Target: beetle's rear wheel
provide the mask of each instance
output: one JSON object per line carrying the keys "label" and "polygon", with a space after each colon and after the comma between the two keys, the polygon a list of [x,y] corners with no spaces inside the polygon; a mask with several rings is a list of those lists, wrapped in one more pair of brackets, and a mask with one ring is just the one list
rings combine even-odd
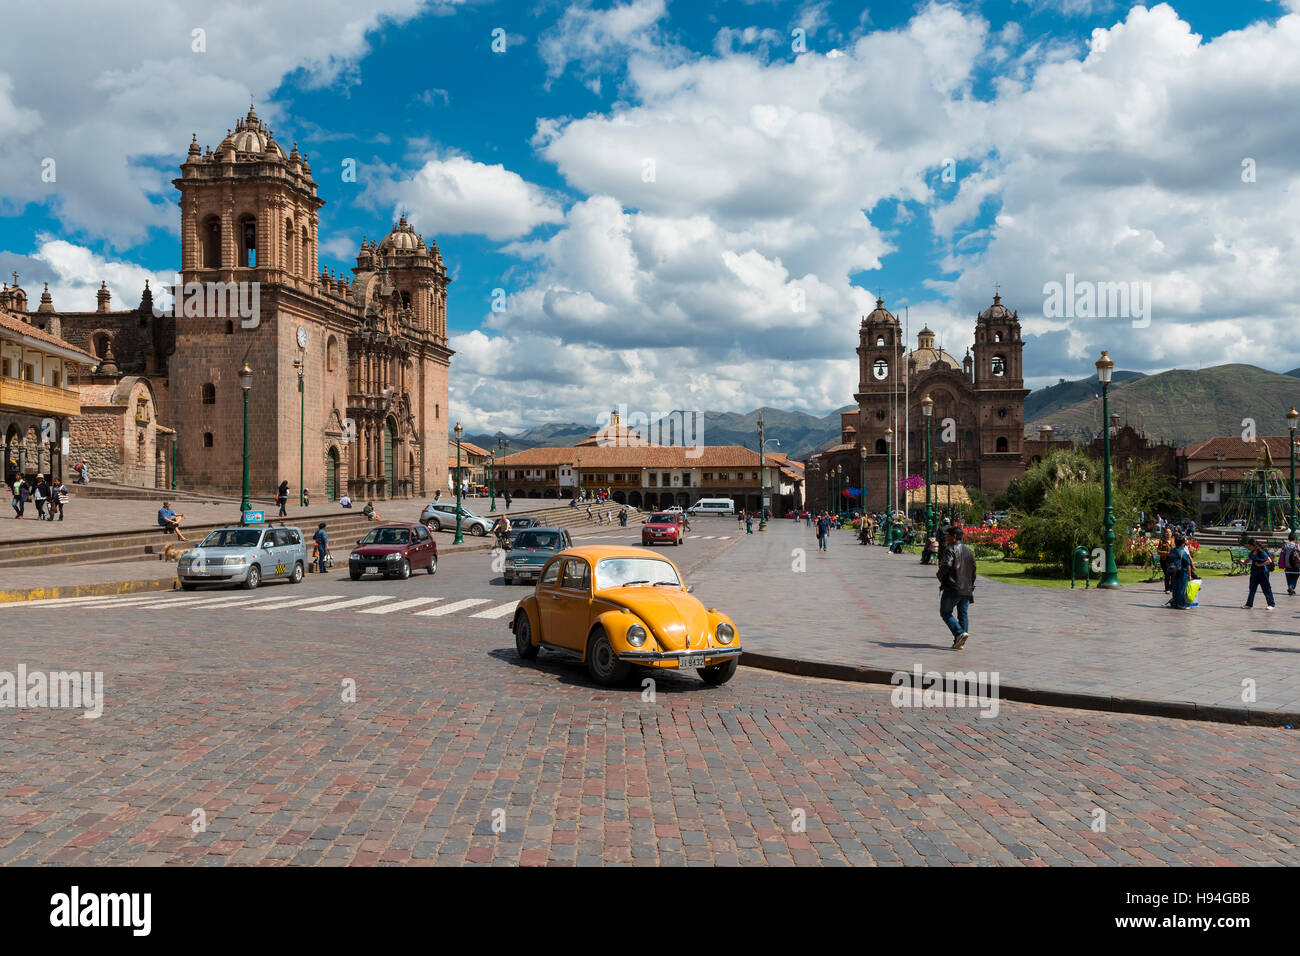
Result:
{"label": "beetle's rear wheel", "polygon": [[520,611],[516,615],[515,625],[516,651],[522,659],[531,659],[537,656],[539,648],[531,643],[531,626],[526,612]]}

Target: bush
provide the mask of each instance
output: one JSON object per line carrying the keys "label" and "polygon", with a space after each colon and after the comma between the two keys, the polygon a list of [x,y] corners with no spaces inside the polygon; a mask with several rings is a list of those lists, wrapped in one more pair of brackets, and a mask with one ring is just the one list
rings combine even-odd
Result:
{"label": "bush", "polygon": [[1026,567],[1024,574],[1030,577],[1050,578],[1055,579],[1062,577],[1061,569],[1059,566],[1050,564],[1034,564]]}
{"label": "bush", "polygon": [[1005,557],[1002,549],[994,546],[983,544],[976,544],[970,547],[977,560],[991,559],[994,560],[1001,560]]}

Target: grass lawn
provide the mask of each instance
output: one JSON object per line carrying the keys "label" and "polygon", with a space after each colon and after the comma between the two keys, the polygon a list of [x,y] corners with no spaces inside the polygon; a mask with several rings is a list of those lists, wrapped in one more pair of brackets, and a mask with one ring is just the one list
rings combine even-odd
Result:
{"label": "grass lawn", "polygon": [[[983,558],[977,560],[978,575],[1012,584],[1054,588],[1070,588],[1070,577],[1054,578],[1027,575],[1028,562],[1015,559],[1006,560]],[[1117,570],[1121,585],[1137,584],[1152,581],[1152,568],[1122,567]],[[1214,561],[1229,563],[1229,555],[1227,549],[1201,548],[1197,556],[1197,562]],[[1203,569],[1198,568],[1198,574],[1205,578],[1227,576],[1229,571],[1220,569]],[[921,545],[905,546],[904,551],[920,557]],[[1084,581],[1080,579],[1075,582],[1077,587],[1084,587]],[[1095,586],[1099,576],[1094,574],[1091,582]]]}

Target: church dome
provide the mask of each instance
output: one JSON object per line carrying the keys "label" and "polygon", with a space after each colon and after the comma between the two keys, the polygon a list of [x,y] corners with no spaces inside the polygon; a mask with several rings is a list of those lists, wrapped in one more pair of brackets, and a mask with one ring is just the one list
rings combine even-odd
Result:
{"label": "church dome", "polygon": [[395,251],[414,252],[426,248],[423,240],[414,230],[403,215],[389,234],[379,243],[380,252]]}
{"label": "church dome", "polygon": [[283,150],[274,140],[269,129],[258,118],[251,105],[247,116],[237,122],[234,130],[227,135],[218,148],[222,152],[233,150],[236,154],[255,155],[270,154],[274,158],[285,159],[286,155]]}
{"label": "church dome", "polygon": [[918,334],[918,347],[909,352],[909,362],[913,363],[916,368],[923,370],[930,368],[936,361],[941,362],[955,369],[962,369],[960,361],[942,349],[935,346],[935,334],[926,326]]}
{"label": "church dome", "polygon": [[876,308],[863,319],[863,325],[879,322],[885,322],[893,324],[897,324],[897,318],[891,313],[883,307],[883,299],[878,297],[876,301]]}
{"label": "church dome", "polygon": [[978,316],[978,321],[993,321],[995,322],[1015,319],[1017,315],[1001,304],[1000,295],[996,294],[993,299],[993,304]]}

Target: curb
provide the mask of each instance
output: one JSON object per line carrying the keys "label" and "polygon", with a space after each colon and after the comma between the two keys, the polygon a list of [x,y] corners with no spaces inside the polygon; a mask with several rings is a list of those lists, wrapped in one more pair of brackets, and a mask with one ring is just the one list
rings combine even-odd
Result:
{"label": "curb", "polygon": [[[1117,697],[1003,685],[999,687],[999,700],[1048,706],[1240,725],[1273,727],[1300,726],[1300,713],[1205,705],[1189,702]],[[812,678],[897,686],[892,677],[897,671],[871,667],[811,661],[758,653],[743,652],[740,665]]]}
{"label": "curb", "polygon": [[135,580],[37,588],[21,590],[0,590],[0,603],[5,603],[79,597],[112,596],[147,591],[171,590],[176,588],[175,574],[170,574],[165,577],[143,580]]}

